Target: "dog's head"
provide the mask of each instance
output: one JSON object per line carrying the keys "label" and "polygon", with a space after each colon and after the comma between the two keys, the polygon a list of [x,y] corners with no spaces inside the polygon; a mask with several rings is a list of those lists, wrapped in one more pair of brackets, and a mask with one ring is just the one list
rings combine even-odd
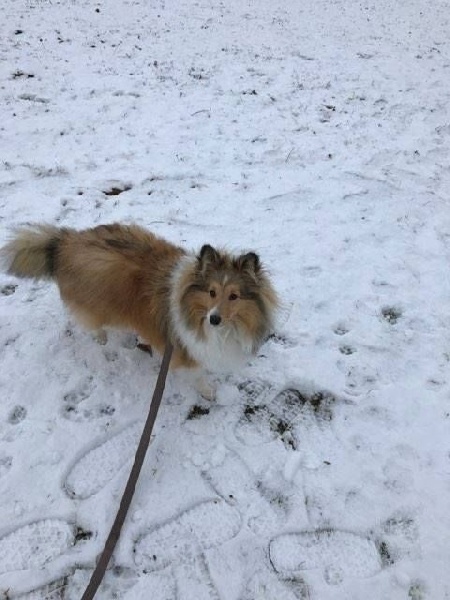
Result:
{"label": "dog's head", "polygon": [[200,338],[220,331],[226,336],[231,332],[254,351],[269,332],[272,325],[274,311],[277,305],[277,300],[275,292],[256,253],[250,252],[235,256],[205,244],[198,254],[180,300],[180,309],[188,327],[196,332]]}

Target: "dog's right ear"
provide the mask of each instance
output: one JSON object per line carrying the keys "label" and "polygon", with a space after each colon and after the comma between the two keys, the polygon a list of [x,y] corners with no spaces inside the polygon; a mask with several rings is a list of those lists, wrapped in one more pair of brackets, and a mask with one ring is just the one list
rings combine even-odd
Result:
{"label": "dog's right ear", "polygon": [[209,265],[216,264],[219,262],[220,256],[216,249],[214,249],[211,245],[205,244],[207,245],[203,245],[197,258],[202,270],[203,270]]}

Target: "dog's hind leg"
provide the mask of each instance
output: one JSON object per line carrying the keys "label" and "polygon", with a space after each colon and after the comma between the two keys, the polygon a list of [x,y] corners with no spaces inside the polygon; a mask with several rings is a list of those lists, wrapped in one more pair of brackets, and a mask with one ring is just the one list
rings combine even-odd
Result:
{"label": "dog's hind leg", "polygon": [[102,328],[97,328],[92,334],[94,340],[100,345],[106,345],[108,340],[108,335],[106,330]]}
{"label": "dog's hind leg", "polygon": [[78,306],[72,303],[66,302],[70,311],[73,313],[79,323],[86,329],[92,332],[93,339],[100,345],[106,345],[108,340],[108,336],[107,332],[104,328],[105,322],[99,316],[80,309]]}

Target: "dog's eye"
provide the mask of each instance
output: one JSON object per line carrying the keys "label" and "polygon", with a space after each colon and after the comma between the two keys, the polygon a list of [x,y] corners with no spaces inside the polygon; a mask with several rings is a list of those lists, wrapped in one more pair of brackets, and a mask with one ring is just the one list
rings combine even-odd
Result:
{"label": "dog's eye", "polygon": [[216,297],[216,293],[215,290],[211,289],[209,293],[211,298],[215,298]]}
{"label": "dog's eye", "polygon": [[238,295],[235,293],[231,293],[229,296],[229,300],[232,301],[236,300],[237,298],[238,300]]}

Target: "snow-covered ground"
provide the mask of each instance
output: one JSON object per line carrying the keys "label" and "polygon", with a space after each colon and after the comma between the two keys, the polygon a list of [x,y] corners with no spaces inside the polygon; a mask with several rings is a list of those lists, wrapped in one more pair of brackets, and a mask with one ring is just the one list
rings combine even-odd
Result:
{"label": "snow-covered ground", "polygon": [[[98,599],[150,600],[442,600],[450,597],[450,323],[449,308],[450,211],[450,12],[445,1],[265,0],[156,0],[2,0],[0,11],[0,244],[16,224],[43,221],[81,228],[118,220],[142,224],[175,242],[195,249],[205,242],[258,251],[271,272],[284,305],[277,333],[242,372],[218,379],[218,401],[208,404],[175,376],[170,378],[138,491]],[[62,307],[55,286],[0,275],[0,596],[23,599],[79,600],[115,514],[158,371],[159,359],[135,350],[132,337],[115,332],[106,346],[96,344]]]}

